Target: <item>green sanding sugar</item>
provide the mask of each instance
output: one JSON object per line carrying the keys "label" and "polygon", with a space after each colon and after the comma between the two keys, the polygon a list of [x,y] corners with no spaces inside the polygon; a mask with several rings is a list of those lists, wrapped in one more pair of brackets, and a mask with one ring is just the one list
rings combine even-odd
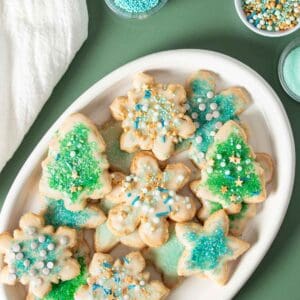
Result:
{"label": "green sanding sugar", "polygon": [[160,0],[114,0],[115,5],[119,8],[124,10],[129,13],[145,13],[156,7],[160,2]]}
{"label": "green sanding sugar", "polygon": [[189,262],[189,268],[191,269],[210,270],[215,269],[218,265],[222,257],[232,254],[232,250],[228,247],[227,243],[227,239],[221,226],[211,234],[207,234],[199,235],[191,232],[187,234],[186,238],[195,244],[194,245]]}
{"label": "green sanding sugar", "polygon": [[85,284],[86,284],[87,272],[87,268],[85,263],[85,259],[83,257],[79,257],[78,260],[79,263],[81,268],[80,273],[78,276],[70,280],[58,283],[59,284],[53,284],[52,286],[52,290],[41,300],[70,300],[74,299],[75,292],[79,289],[78,288]]}
{"label": "green sanding sugar", "polygon": [[49,184],[52,189],[58,190],[66,194],[72,202],[76,202],[80,194],[84,191],[91,193],[96,189],[101,189],[101,184],[99,178],[102,172],[100,160],[95,158],[93,154],[97,149],[97,143],[88,141],[88,138],[90,131],[85,125],[79,123],[74,126],[72,130],[65,135],[59,142],[59,153],[48,153],[51,155],[56,155],[48,166],[49,180]]}
{"label": "green sanding sugar", "polygon": [[298,48],[293,49],[287,56],[284,62],[283,69],[283,73],[285,81],[290,90],[295,94],[300,97],[300,47],[296,47]]}
{"label": "green sanding sugar", "polygon": [[54,200],[48,199],[47,201],[48,207],[47,205],[47,210],[44,217],[45,217],[45,221],[47,225],[51,225],[55,227],[56,228],[60,226],[66,226],[77,229],[81,228],[87,221],[91,216],[86,210],[78,211],[71,211],[66,209],[64,205],[64,201],[62,200]]}
{"label": "green sanding sugar", "polygon": [[222,198],[227,203],[233,203],[231,202],[241,203],[245,198],[257,195],[262,191],[262,187],[260,179],[254,167],[254,160],[251,156],[251,151],[248,145],[244,141],[238,133],[232,133],[227,140],[216,145],[214,154],[210,158],[213,162],[212,168],[208,169],[208,177],[206,183],[211,191]]}

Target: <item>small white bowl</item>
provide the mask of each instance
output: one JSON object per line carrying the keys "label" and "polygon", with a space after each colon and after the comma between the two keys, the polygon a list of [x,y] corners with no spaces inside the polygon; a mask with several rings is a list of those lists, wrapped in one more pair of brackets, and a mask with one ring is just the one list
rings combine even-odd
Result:
{"label": "small white bowl", "polygon": [[289,30],[283,31],[278,31],[278,32],[263,30],[257,28],[250,23],[249,23],[245,14],[242,8],[242,0],[235,0],[235,7],[238,14],[243,23],[250,29],[254,32],[263,36],[272,37],[280,37],[288,35],[300,29],[300,22],[293,28]]}

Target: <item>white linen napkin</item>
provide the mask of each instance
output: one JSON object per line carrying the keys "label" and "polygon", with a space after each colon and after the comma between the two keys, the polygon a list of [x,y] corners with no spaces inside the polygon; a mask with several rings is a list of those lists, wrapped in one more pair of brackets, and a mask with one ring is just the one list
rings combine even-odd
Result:
{"label": "white linen napkin", "polygon": [[68,67],[74,56],[88,35],[88,14],[85,0],[0,0],[0,171],[15,151],[51,93],[54,87]]}

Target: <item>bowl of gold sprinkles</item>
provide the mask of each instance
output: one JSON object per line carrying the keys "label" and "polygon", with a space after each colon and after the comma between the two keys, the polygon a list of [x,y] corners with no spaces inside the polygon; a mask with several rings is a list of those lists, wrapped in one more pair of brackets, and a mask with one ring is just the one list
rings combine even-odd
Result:
{"label": "bowl of gold sprinkles", "polygon": [[297,31],[300,27],[300,0],[235,0],[235,6],[239,16],[243,23],[251,30],[261,35],[271,37],[278,37],[287,35]]}

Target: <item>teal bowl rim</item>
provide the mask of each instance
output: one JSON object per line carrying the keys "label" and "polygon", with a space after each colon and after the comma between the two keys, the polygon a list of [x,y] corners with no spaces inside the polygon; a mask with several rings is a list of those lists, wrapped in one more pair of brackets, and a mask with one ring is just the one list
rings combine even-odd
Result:
{"label": "teal bowl rim", "polygon": [[146,18],[149,16],[154,14],[160,10],[168,1],[169,0],[160,0],[159,4],[152,9],[146,12],[140,13],[130,13],[118,7],[114,4],[114,0],[105,0],[105,2],[110,9],[117,15],[127,19],[137,19],[141,20]]}
{"label": "teal bowl rim", "polygon": [[298,37],[297,37],[288,44],[284,49],[280,57],[278,65],[278,74],[280,82],[283,88],[287,94],[295,100],[299,102],[300,102],[300,95],[295,94],[288,86],[284,78],[283,69],[285,61],[286,58],[291,51],[298,47],[300,47],[300,38]]}

